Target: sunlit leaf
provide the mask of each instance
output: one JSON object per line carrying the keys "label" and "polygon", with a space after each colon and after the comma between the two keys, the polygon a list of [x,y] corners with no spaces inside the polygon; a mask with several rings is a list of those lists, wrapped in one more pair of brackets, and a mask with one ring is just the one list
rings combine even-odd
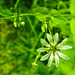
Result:
{"label": "sunlit leaf", "polygon": [[47,16],[48,16],[49,10],[47,8],[43,7],[38,7],[33,10],[35,14],[36,18],[37,18],[41,21],[45,21]]}

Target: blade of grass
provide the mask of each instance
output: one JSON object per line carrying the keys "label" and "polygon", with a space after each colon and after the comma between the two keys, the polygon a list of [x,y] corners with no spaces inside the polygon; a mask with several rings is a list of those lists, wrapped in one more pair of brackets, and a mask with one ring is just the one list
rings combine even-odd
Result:
{"label": "blade of grass", "polygon": [[31,21],[29,17],[27,16],[28,21],[32,30],[36,37],[37,35],[37,34],[34,28],[34,26],[33,26]]}
{"label": "blade of grass", "polygon": [[32,49],[34,50],[36,47],[40,38],[42,37],[43,33],[44,32],[41,32],[36,40],[36,41],[33,46]]}
{"label": "blade of grass", "polygon": [[15,42],[18,46],[22,48],[31,53],[35,55],[37,55],[37,53],[33,51],[32,51],[28,48],[22,45],[21,43]]}

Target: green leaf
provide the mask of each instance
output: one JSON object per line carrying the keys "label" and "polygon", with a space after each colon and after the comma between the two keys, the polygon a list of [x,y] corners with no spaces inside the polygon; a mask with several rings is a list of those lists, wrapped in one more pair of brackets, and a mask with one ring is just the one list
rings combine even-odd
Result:
{"label": "green leaf", "polygon": [[69,75],[74,75],[75,74],[75,70],[71,70],[68,74]]}
{"label": "green leaf", "polygon": [[45,21],[47,16],[48,16],[49,12],[49,10],[47,8],[43,7],[38,7],[33,10],[35,14],[35,17],[41,21]]}
{"label": "green leaf", "polygon": [[44,33],[45,31],[45,26],[43,25],[42,24],[41,29]]}
{"label": "green leaf", "polygon": [[46,20],[42,26],[41,25],[41,29],[44,33],[45,32],[47,28],[47,25]]}
{"label": "green leaf", "polygon": [[75,44],[75,19],[71,19],[70,24],[70,28],[73,35],[73,36],[74,46]]}
{"label": "green leaf", "polygon": [[13,22],[15,27],[17,27],[17,22]]}
{"label": "green leaf", "polygon": [[70,0],[70,11],[72,15],[75,15],[75,0]]}
{"label": "green leaf", "polygon": [[[75,18],[72,18],[70,22],[70,28],[73,35],[74,47],[75,45]],[[70,0],[70,9],[71,15],[75,15],[75,0]]]}
{"label": "green leaf", "polygon": [[65,24],[70,22],[56,10],[54,9],[53,8],[50,12],[51,17],[52,21],[56,24]]}

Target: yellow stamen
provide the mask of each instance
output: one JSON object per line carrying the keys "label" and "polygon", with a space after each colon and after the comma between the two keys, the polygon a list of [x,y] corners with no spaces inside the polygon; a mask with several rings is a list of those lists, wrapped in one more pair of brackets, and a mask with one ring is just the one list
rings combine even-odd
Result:
{"label": "yellow stamen", "polygon": [[57,53],[56,51],[55,53]]}
{"label": "yellow stamen", "polygon": [[57,49],[58,49],[58,48],[57,47]]}
{"label": "yellow stamen", "polygon": [[55,46],[54,44],[53,47]]}
{"label": "yellow stamen", "polygon": [[48,50],[47,52],[49,52]]}
{"label": "yellow stamen", "polygon": [[52,52],[53,54],[53,51]]}
{"label": "yellow stamen", "polygon": [[51,49],[53,49],[52,47]]}

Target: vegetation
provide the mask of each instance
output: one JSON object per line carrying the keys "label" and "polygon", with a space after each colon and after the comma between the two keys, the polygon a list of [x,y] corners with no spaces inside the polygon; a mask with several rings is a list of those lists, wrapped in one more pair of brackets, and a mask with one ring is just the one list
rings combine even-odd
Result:
{"label": "vegetation", "polygon": [[[75,73],[75,34],[75,0],[0,0],[0,75],[51,75],[74,75]],[[63,58],[60,58],[61,57]],[[67,60],[64,60],[65,59]]]}

